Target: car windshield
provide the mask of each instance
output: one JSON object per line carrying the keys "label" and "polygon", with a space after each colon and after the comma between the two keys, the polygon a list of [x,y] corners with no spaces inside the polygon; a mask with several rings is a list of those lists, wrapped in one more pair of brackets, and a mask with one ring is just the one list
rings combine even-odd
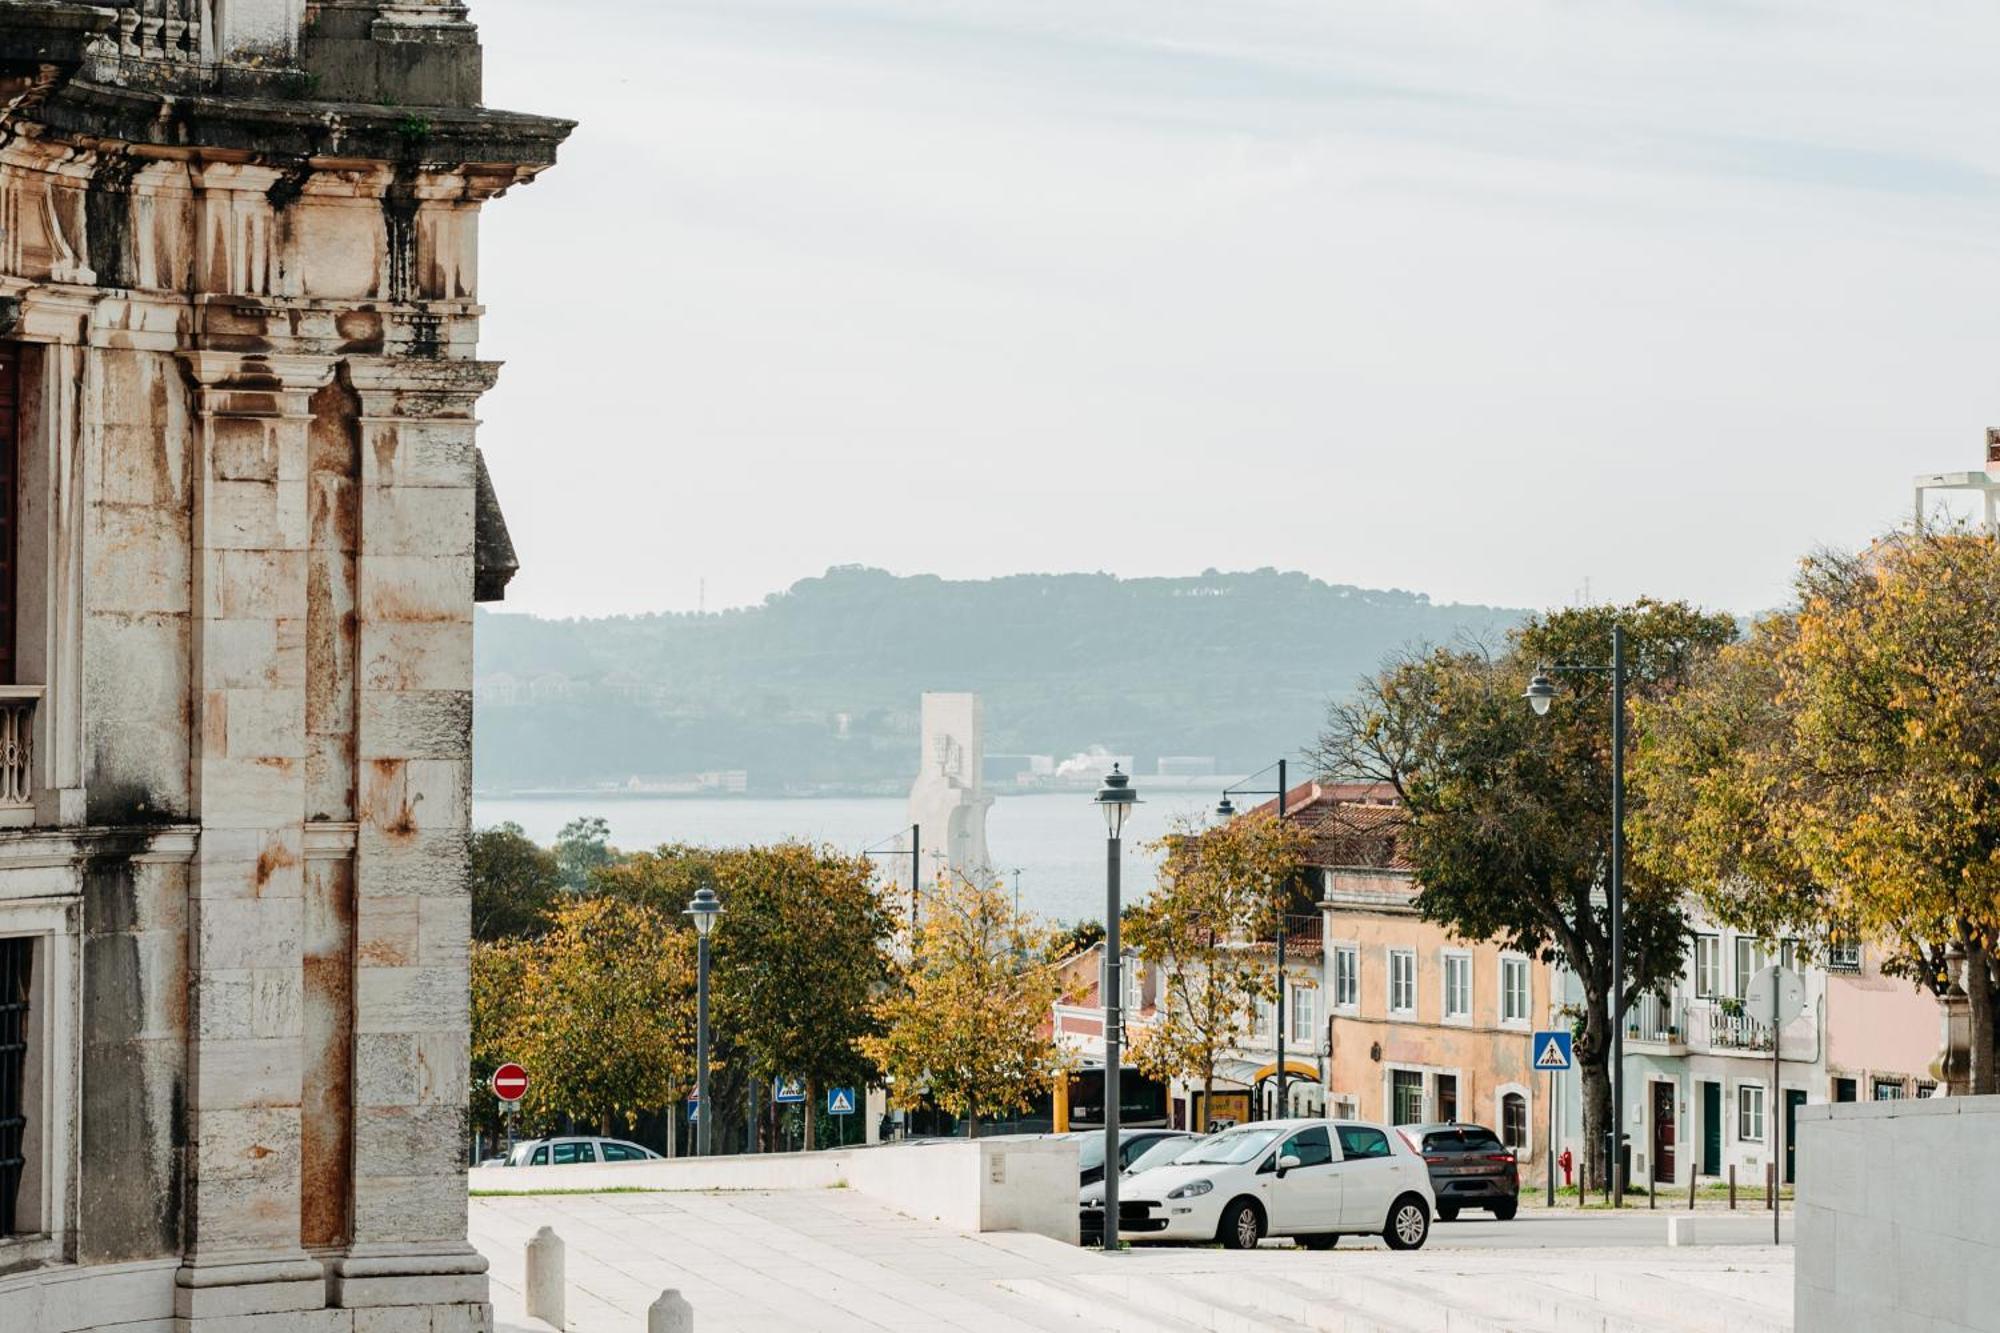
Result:
{"label": "car windshield", "polygon": [[1190,1137],[1170,1137],[1155,1142],[1131,1162],[1127,1169],[1128,1173],[1136,1173],[1175,1162],[1193,1146],[1203,1141]]}
{"label": "car windshield", "polygon": [[1179,1165],[1218,1164],[1241,1164],[1250,1161],[1267,1148],[1277,1138],[1279,1130],[1259,1128],[1224,1133],[1202,1142],[1193,1150],[1178,1159]]}
{"label": "car windshield", "polygon": [[1087,1170],[1102,1168],[1104,1161],[1104,1135],[1100,1132],[1081,1136],[1079,1152],[1079,1164],[1082,1169]]}

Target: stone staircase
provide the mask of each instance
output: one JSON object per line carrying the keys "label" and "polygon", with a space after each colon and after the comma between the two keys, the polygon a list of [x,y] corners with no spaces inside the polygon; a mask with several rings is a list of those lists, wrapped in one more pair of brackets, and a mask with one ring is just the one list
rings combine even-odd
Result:
{"label": "stone staircase", "polygon": [[1792,1333],[1789,1275],[1720,1262],[1705,1267],[1594,1262],[1586,1258],[1566,1269],[1533,1262],[1529,1274],[1487,1256],[1477,1263],[1416,1265],[1394,1261],[1322,1269],[1295,1265],[1236,1265],[1192,1272],[1180,1266],[1002,1279],[999,1287],[1033,1304],[1042,1315],[1087,1322],[1097,1328],[1152,1333],[1541,1333]]}

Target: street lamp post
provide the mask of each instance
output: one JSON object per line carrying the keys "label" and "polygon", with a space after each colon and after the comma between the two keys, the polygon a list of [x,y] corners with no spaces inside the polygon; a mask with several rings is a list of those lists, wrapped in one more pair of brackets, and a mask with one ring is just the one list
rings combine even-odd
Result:
{"label": "street lamp post", "polygon": [[698,933],[697,988],[696,1155],[704,1157],[710,1154],[712,1126],[714,1115],[709,1093],[709,1024],[708,1001],[710,957],[709,938],[715,919],[721,912],[721,905],[712,888],[704,885],[696,893],[685,913],[692,918]]}
{"label": "street lamp post", "polygon": [[1612,821],[1608,895],[1612,973],[1611,989],[1613,1113],[1607,1165],[1613,1207],[1622,1207],[1624,1191],[1624,1070],[1623,1055],[1624,1009],[1623,892],[1625,788],[1626,668],[1623,627],[1612,624],[1612,659],[1609,667],[1559,663],[1535,674],[1523,695],[1537,716],[1545,716],[1556,696],[1556,688],[1546,671],[1608,674],[1612,687]]}
{"label": "street lamp post", "polygon": [[1140,799],[1117,764],[1094,799],[1104,816],[1107,830],[1107,900],[1102,983],[1104,1050],[1104,1219],[1101,1246],[1111,1252],[1119,1247],[1120,1085],[1122,1002],[1122,947],[1120,938],[1122,829],[1131,808]]}
{"label": "street lamp post", "polygon": [[[1287,1021],[1286,987],[1288,906],[1291,885],[1287,882],[1281,895],[1276,940],[1276,978],[1277,986],[1275,1019],[1276,1119],[1287,1119],[1286,1087],[1287,1081],[1285,1040]],[[1274,793],[1267,789],[1253,789],[1243,785],[1233,786],[1225,789],[1215,813],[1223,819],[1233,818],[1236,812],[1229,798],[1231,793],[1263,795],[1275,794],[1277,819],[1285,819],[1288,790],[1288,760],[1276,761],[1277,785]]]}

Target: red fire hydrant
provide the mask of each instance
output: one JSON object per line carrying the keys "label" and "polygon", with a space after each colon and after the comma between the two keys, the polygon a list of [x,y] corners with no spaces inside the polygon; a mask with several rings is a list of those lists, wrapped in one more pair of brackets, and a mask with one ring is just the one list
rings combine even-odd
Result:
{"label": "red fire hydrant", "polygon": [[1565,1189],[1573,1184],[1572,1174],[1573,1168],[1573,1158],[1570,1150],[1566,1146],[1557,1159],[1563,1173]]}

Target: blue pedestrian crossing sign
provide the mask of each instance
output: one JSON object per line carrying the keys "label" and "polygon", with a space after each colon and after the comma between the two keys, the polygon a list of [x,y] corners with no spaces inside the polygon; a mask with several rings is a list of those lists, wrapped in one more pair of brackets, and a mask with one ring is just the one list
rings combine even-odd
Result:
{"label": "blue pedestrian crossing sign", "polygon": [[774,1081],[773,1090],[773,1100],[778,1105],[803,1104],[807,1099],[805,1087],[803,1080],[792,1078],[781,1078]]}
{"label": "blue pedestrian crossing sign", "polygon": [[698,1122],[700,1106],[698,1095],[690,1094],[686,1100],[687,1110],[687,1118],[690,1123]]}
{"label": "blue pedestrian crossing sign", "polygon": [[837,1087],[828,1089],[826,1098],[827,1114],[836,1116],[849,1115],[855,1113],[856,1097],[854,1088]]}
{"label": "blue pedestrian crossing sign", "polygon": [[1532,1038],[1533,1068],[1538,1072],[1549,1071],[1553,1072],[1568,1071],[1573,1065],[1572,1033],[1564,1030],[1535,1031]]}

